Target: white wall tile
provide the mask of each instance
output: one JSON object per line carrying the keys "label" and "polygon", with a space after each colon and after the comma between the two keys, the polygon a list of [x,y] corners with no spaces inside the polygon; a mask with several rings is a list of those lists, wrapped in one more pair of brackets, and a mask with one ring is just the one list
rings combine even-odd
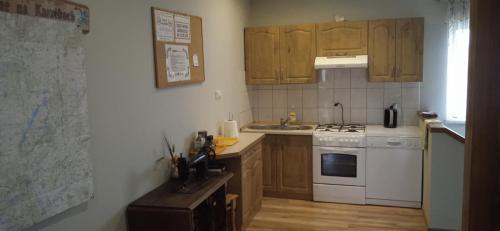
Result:
{"label": "white wall tile", "polygon": [[302,99],[303,101],[302,94],[302,89],[294,89],[290,90],[289,88],[287,96],[287,102],[288,108],[301,108],[302,106]]}
{"label": "white wall tile", "polygon": [[302,89],[316,89],[318,88],[318,84],[314,83],[310,84],[302,84]]}
{"label": "white wall tile", "polygon": [[420,82],[403,82],[402,85],[403,88],[409,88],[420,87]]}
{"label": "white wall tile", "polygon": [[385,82],[384,84],[384,88],[400,88],[402,87],[402,83],[400,82]]}
{"label": "white wall tile", "polygon": [[302,84],[288,84],[287,86],[288,90],[293,90],[302,89],[303,85],[302,87]]}
{"label": "white wall tile", "polygon": [[273,90],[286,90],[287,89],[287,85],[282,84],[280,85],[273,85]]}
{"label": "white wall tile", "polygon": [[351,102],[350,107],[353,108],[362,108],[366,109],[367,103],[367,92],[366,88],[362,88],[364,89],[351,89]]}
{"label": "white wall tile", "polygon": [[259,117],[259,110],[256,106],[255,108],[252,108],[252,117],[254,121],[261,121]]}
{"label": "white wall tile", "polygon": [[372,125],[383,124],[384,110],[382,109],[367,109],[367,124]]}
{"label": "white wall tile", "polygon": [[261,108],[272,108],[272,103],[273,91],[271,90],[258,90],[258,107]]}
{"label": "white wall tile", "polygon": [[303,117],[302,121],[307,122],[318,122],[318,109],[316,108],[304,108],[303,111]]}
{"label": "white wall tile", "polygon": [[258,90],[269,90],[273,89],[273,85],[256,85]]}
{"label": "white wall tile", "polygon": [[366,88],[367,86],[367,69],[355,68],[357,69],[351,69],[351,83],[350,87],[353,88]]}
{"label": "white wall tile", "polygon": [[273,108],[272,115],[272,120],[275,121],[280,121],[281,118],[286,119],[287,117],[287,109],[285,108]]}
{"label": "white wall tile", "polygon": [[248,92],[250,100],[250,104],[252,108],[257,107],[258,107],[259,103],[258,105],[258,91],[256,90],[249,90]]}
{"label": "white wall tile", "polygon": [[351,108],[350,115],[350,121],[351,123],[360,124],[366,124],[367,118],[367,112],[366,108]]}
{"label": "white wall tile", "polygon": [[370,109],[382,109],[384,105],[384,89],[376,88],[372,88],[374,89],[367,89],[367,108]]}
{"label": "white wall tile", "polygon": [[252,112],[251,110],[247,110],[239,113],[239,119],[238,124],[239,122],[239,127],[243,127],[248,124],[252,122],[253,121],[252,116]]}
{"label": "white wall tile", "polygon": [[334,78],[335,76],[334,84],[334,88],[350,88],[350,70],[348,69],[335,69]]}
{"label": "white wall tile", "polygon": [[368,82],[367,84],[367,88],[384,88],[384,83],[382,82]]}
{"label": "white wall tile", "polygon": [[318,92],[317,88],[313,88],[315,89],[303,89],[303,107],[306,108],[317,108],[318,104]]}
{"label": "white wall tile", "polygon": [[319,83],[311,84],[298,84],[278,85],[246,86],[247,90],[240,95],[239,121],[272,121],[277,122],[281,118],[286,118],[289,112],[296,112],[298,121],[326,123],[340,123],[340,108],[334,108],[334,102],[341,102],[345,108],[344,117],[345,123],[383,124],[383,109],[394,103],[398,103],[398,124],[413,125],[417,122],[416,112],[420,107],[420,83],[382,82],[368,82],[367,69],[330,69],[317,71]]}
{"label": "white wall tile", "polygon": [[385,89],[384,90],[384,108],[386,108],[390,106],[395,103],[397,103],[401,108],[402,96],[402,92],[401,88],[387,88]]}
{"label": "white wall tile", "polygon": [[418,118],[417,113],[418,109],[414,108],[406,109],[405,107],[403,110],[403,114],[402,118],[403,118],[402,124],[405,125],[418,125]]}
{"label": "white wall tile", "polygon": [[259,121],[272,121],[273,119],[273,115],[272,113],[273,109],[271,108],[259,108]]}
{"label": "white wall tile", "polygon": [[420,95],[419,88],[402,88],[402,104],[403,108],[420,108]]}
{"label": "white wall tile", "polygon": [[334,89],[334,102],[338,102],[342,104],[345,107],[350,107],[350,89]]}
{"label": "white wall tile", "polygon": [[273,90],[273,98],[272,100],[273,108],[287,108],[287,90]]}
{"label": "white wall tile", "polygon": [[334,104],[334,93],[333,95],[334,90],[332,89],[324,89],[320,88],[319,90],[318,88],[318,107],[325,108],[332,108]]}
{"label": "white wall tile", "polygon": [[322,69],[322,70],[318,71],[321,73],[319,74],[318,75],[318,87],[321,88],[332,88],[334,87],[334,83],[333,70]]}
{"label": "white wall tile", "polygon": [[319,108],[318,111],[318,117],[319,121],[317,121],[321,124],[334,123],[334,118],[333,109],[331,108]]}

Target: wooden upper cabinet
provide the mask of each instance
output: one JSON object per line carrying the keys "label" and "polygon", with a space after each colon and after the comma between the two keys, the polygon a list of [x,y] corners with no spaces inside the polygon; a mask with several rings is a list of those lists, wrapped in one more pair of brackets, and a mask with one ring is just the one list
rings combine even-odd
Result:
{"label": "wooden upper cabinet", "polygon": [[412,18],[410,19],[400,19],[396,20],[396,66],[397,64],[396,73],[396,80],[400,81],[408,82],[423,81],[423,76],[422,72],[423,68],[423,36],[424,18]]}
{"label": "wooden upper cabinet", "polygon": [[310,83],[315,82],[316,78],[314,66],[314,62],[316,55],[316,39],[315,24],[310,24],[308,25],[302,25],[284,26],[280,27],[280,52],[281,74],[281,83]]}
{"label": "wooden upper cabinet", "polygon": [[412,18],[408,19],[400,19],[374,20],[369,22],[369,50],[368,54],[369,58],[369,81],[394,81],[411,82],[422,81],[423,77],[422,73],[423,69],[423,32],[424,22],[423,18]]}
{"label": "wooden upper cabinet", "polygon": [[280,69],[279,46],[279,27],[261,27],[257,28],[245,28],[245,54],[246,76],[246,80],[247,84],[278,84],[280,79]]}
{"label": "wooden upper cabinet", "polygon": [[396,29],[395,20],[375,20],[369,22],[369,50],[368,54],[369,70],[369,81],[393,81],[395,76],[395,51]]}
{"label": "wooden upper cabinet", "polygon": [[330,56],[353,55],[358,55],[367,54],[368,26],[368,21],[354,21],[352,22],[335,22],[318,24],[316,25],[317,39],[317,52],[318,56]]}

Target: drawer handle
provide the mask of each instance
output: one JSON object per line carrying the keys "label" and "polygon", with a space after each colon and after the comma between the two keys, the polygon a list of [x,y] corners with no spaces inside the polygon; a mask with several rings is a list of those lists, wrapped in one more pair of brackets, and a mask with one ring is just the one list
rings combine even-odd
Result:
{"label": "drawer handle", "polygon": [[401,140],[397,139],[388,139],[387,141],[387,145],[394,146],[400,145],[402,144]]}

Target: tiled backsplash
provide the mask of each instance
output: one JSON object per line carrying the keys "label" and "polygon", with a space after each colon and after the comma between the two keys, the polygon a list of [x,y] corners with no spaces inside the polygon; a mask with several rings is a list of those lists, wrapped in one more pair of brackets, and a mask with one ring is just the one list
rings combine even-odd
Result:
{"label": "tiled backsplash", "polygon": [[271,85],[249,86],[248,91],[254,121],[270,121],[277,122],[282,118],[286,118],[288,113],[293,111],[297,113],[297,119],[305,122],[334,123],[341,123],[341,112],[340,107],[334,107],[334,102],[341,102],[344,108],[344,123],[383,124],[383,110],[394,103],[398,103],[398,123],[406,125],[417,125],[417,112],[420,107],[420,83],[413,83],[389,82],[383,83],[367,82],[367,69],[331,69],[318,71],[318,84]]}

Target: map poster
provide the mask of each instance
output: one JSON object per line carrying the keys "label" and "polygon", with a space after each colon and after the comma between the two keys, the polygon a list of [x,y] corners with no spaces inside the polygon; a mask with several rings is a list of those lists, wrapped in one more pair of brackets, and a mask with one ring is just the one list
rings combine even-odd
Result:
{"label": "map poster", "polygon": [[166,55],[167,77],[167,81],[170,82],[186,81],[191,79],[190,66],[188,45],[182,45],[166,44],[165,47]]}

